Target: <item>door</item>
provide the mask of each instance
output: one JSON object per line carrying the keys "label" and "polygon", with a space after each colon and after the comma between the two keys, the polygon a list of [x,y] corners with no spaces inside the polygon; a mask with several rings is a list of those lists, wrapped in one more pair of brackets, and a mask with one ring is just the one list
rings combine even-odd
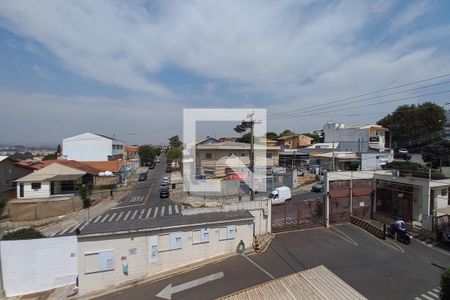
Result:
{"label": "door", "polygon": [[50,184],[50,195],[54,195],[55,185],[56,184],[52,181]]}
{"label": "door", "polygon": [[19,188],[20,192],[19,190],[19,195],[21,198],[24,197],[24,184],[22,183],[20,183]]}

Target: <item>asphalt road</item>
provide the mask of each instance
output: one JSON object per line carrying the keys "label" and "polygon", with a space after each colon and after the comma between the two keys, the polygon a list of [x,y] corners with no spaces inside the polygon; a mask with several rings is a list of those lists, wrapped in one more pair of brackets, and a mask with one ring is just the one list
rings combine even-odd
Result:
{"label": "asphalt road", "polygon": [[171,299],[215,299],[269,280],[320,265],[324,265],[342,279],[369,299],[429,299],[438,299],[433,296],[438,290],[441,267],[450,267],[450,255],[425,246],[415,239],[409,246],[390,240],[383,241],[376,238],[361,229],[349,224],[332,227],[331,229],[322,228],[278,234],[267,251],[262,254],[249,255],[248,257],[236,256],[194,270],[157,281],[147,283],[103,296],[98,299],[161,299],[155,296],[168,285],[177,286],[206,276],[223,272],[224,277],[173,294]]}

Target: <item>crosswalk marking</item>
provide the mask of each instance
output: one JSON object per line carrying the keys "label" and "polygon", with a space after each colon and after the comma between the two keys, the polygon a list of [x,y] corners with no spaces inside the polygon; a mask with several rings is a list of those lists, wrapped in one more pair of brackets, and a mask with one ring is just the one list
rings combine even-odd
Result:
{"label": "crosswalk marking", "polygon": [[161,209],[161,217],[164,216],[165,208],[167,207],[163,206]]}
{"label": "crosswalk marking", "polygon": [[115,221],[117,221],[115,222],[119,221],[122,216],[124,212],[123,211],[121,212],[120,213]]}
{"label": "crosswalk marking", "polygon": [[108,221],[109,222],[111,222],[117,214],[116,212],[114,213],[113,213]]}
{"label": "crosswalk marking", "polygon": [[151,213],[152,209],[153,208],[149,208],[145,218],[148,219]]}
{"label": "crosswalk marking", "polygon": [[175,211],[177,215],[179,212],[179,210],[178,205],[175,205]]}
{"label": "crosswalk marking", "polygon": [[440,289],[433,289],[434,292],[439,293],[440,291]]}
{"label": "crosswalk marking", "polygon": [[172,207],[173,206],[169,205],[168,210],[168,214],[171,215],[172,215]]}
{"label": "crosswalk marking", "polygon": [[136,216],[139,210],[135,210],[130,220],[133,220]]}
{"label": "crosswalk marking", "polygon": [[59,235],[62,235],[71,228],[73,227],[71,226],[69,226],[69,227],[62,231],[61,232]]}
{"label": "crosswalk marking", "polygon": [[427,293],[432,296],[437,298],[440,296],[435,293],[430,291],[429,291]]}
{"label": "crosswalk marking", "polygon": [[110,214],[106,214],[102,220],[101,219],[101,223],[102,223],[106,220],[109,215]]}
{"label": "crosswalk marking", "polygon": [[160,207],[156,207],[155,212],[154,210],[153,218],[156,218],[158,212],[158,208]]}
{"label": "crosswalk marking", "polygon": [[97,222],[102,216],[101,215],[97,217],[93,222],[93,223],[97,223]]}
{"label": "crosswalk marking", "polygon": [[78,226],[82,224],[78,224],[74,226],[69,232],[70,233],[74,232],[76,229],[76,228],[80,227]]}
{"label": "crosswalk marking", "polygon": [[128,211],[126,215],[125,216],[123,221],[126,221],[127,220],[129,215],[130,215],[131,211]]}
{"label": "crosswalk marking", "polygon": [[88,225],[91,220],[91,219],[87,221],[80,227],[80,231],[81,231]]}
{"label": "crosswalk marking", "polygon": [[428,300],[436,300],[432,298],[426,295],[427,294],[422,294],[421,297]]}
{"label": "crosswalk marking", "polygon": [[139,219],[142,219],[143,215],[145,211],[145,209],[142,209],[139,216]]}
{"label": "crosswalk marking", "polygon": [[58,232],[53,232],[55,233],[53,233],[48,237],[52,237]]}

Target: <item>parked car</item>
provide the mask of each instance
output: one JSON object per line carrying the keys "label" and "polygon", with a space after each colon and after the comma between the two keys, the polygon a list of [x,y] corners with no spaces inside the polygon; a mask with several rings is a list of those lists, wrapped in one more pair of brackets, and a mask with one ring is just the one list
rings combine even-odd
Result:
{"label": "parked car", "polygon": [[161,188],[160,191],[160,198],[168,198],[170,193],[169,194],[169,189],[167,188]]}
{"label": "parked car", "polygon": [[168,188],[169,184],[168,182],[162,182],[160,186],[161,190],[163,188]]}
{"label": "parked car", "polygon": [[147,180],[147,173],[140,173],[139,176],[138,180],[140,181],[144,181]]}
{"label": "parked car", "polygon": [[403,148],[400,148],[396,150],[394,154],[394,158],[400,159],[409,160],[411,159],[411,155],[407,149]]}
{"label": "parked car", "polygon": [[171,166],[166,166],[166,172],[169,173],[171,172]]}
{"label": "parked car", "polygon": [[323,192],[324,188],[323,185],[323,181],[319,181],[317,182],[312,186],[311,191],[314,192]]}
{"label": "parked car", "polygon": [[156,163],[160,163],[160,158],[156,158],[155,161]]}
{"label": "parked car", "polygon": [[268,196],[269,200],[271,200],[272,204],[281,204],[291,200],[291,192],[290,188],[286,186],[282,186],[282,187],[275,188]]}
{"label": "parked car", "polygon": [[169,183],[170,180],[169,179],[166,175],[164,178],[163,176],[162,182]]}
{"label": "parked car", "polygon": [[156,165],[153,161],[152,163],[150,163],[149,167],[148,165],[149,169],[154,169]]}

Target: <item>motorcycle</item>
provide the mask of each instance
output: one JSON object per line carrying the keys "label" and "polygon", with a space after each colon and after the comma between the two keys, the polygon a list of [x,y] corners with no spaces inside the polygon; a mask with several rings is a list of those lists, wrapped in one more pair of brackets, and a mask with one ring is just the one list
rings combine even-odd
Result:
{"label": "motorcycle", "polygon": [[[405,232],[397,234],[397,240],[405,244],[410,244],[411,240],[412,237],[405,231]],[[387,226],[386,234],[391,238],[395,238],[395,233],[393,229],[389,226],[388,228]]]}

